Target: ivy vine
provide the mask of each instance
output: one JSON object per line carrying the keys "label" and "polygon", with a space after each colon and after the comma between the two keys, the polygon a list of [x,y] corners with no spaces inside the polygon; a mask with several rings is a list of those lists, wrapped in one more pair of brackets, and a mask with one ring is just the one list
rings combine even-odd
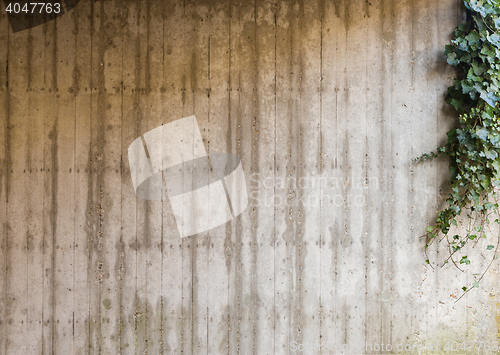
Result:
{"label": "ivy vine", "polygon": [[[429,246],[436,240],[446,242],[449,250],[449,256],[444,263],[451,262],[459,269],[463,271],[463,266],[470,264],[470,259],[462,252],[469,243],[476,243],[483,238],[487,238],[487,234],[493,224],[499,224],[499,206],[497,188],[500,184],[500,10],[500,0],[464,0],[467,13],[467,23],[460,24],[456,30],[454,39],[444,48],[448,63],[458,68],[459,78],[454,80],[454,85],[448,88],[447,102],[455,108],[459,117],[459,125],[447,133],[448,140],[447,144],[437,149],[437,153],[424,154],[416,160],[422,161],[435,158],[440,155],[449,156],[450,168],[451,192],[446,200],[447,206],[438,213],[435,225],[428,227],[426,231],[426,254]],[[479,284],[494,260],[498,258],[499,241],[497,237],[496,245],[486,245],[486,253],[491,259],[487,268],[482,274],[475,274],[475,280],[472,286],[462,288],[464,292],[460,298]],[[450,230],[453,226],[457,226],[457,217],[466,213],[469,222],[465,233],[451,235]]]}

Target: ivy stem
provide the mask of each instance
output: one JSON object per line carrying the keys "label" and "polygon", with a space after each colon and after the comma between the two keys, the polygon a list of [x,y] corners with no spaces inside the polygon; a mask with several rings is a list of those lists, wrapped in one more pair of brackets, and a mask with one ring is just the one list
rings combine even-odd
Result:
{"label": "ivy stem", "polygon": [[[488,266],[477,281],[478,283],[482,280],[486,273],[490,268],[496,258],[498,249],[500,244],[500,234],[497,239],[497,245],[496,243],[495,253],[490,262]],[[471,290],[475,287],[473,286],[469,288],[455,301],[455,303],[457,302],[463,297]]]}
{"label": "ivy stem", "polygon": [[482,17],[483,22],[488,29],[493,33],[496,34],[496,30],[495,32],[491,27],[490,28],[482,14],[480,12],[481,19]]}

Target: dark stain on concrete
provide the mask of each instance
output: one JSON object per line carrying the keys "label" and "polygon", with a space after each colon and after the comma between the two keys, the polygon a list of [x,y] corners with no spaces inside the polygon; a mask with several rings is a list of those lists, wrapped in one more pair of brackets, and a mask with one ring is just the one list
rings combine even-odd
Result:
{"label": "dark stain on concrete", "polygon": [[338,18],[340,18],[341,13],[340,12],[341,2],[339,1],[333,1],[332,4],[333,2],[335,16]]}
{"label": "dark stain on concrete", "polygon": [[28,30],[29,34],[27,39],[26,46],[27,62],[25,68],[26,66],[27,76],[27,88],[29,91],[32,87],[31,86],[32,75],[31,70],[32,66],[33,48],[33,37],[31,34],[31,29]]}
{"label": "dark stain on concrete", "polygon": [[193,93],[197,92],[198,88],[198,85],[196,71],[196,60],[197,58],[196,51],[193,51],[191,56],[191,68],[190,79],[191,90]]}
{"label": "dark stain on concrete", "polygon": [[104,33],[107,40],[108,41],[104,44],[107,46],[112,45],[113,43],[113,39],[117,36],[119,32],[116,27],[112,22],[107,22],[104,27]]}
{"label": "dark stain on concrete", "polygon": [[182,98],[182,106],[184,107],[186,103],[186,89],[187,91],[186,84],[186,76],[187,75],[183,74],[181,80],[181,84]]}
{"label": "dark stain on concrete", "polygon": [[[2,166],[0,168],[0,181],[3,183],[0,187],[0,197],[2,197],[2,191],[3,191],[6,203],[7,205],[9,201],[10,183],[12,170],[11,141],[11,131],[12,127],[10,119],[11,111],[10,103],[11,101],[11,94],[9,86],[9,73],[9,64],[10,44],[7,47],[7,57],[5,73],[6,80],[5,81],[5,116],[4,139],[4,147],[5,157],[2,162]],[[6,234],[4,232],[5,240],[7,240]]]}
{"label": "dark stain on concrete", "polygon": [[80,91],[80,87],[79,83],[81,74],[79,69],[77,68],[79,67],[75,64],[74,66],[72,75],[73,81],[72,85],[69,87],[68,92],[75,96],[76,97]]}
{"label": "dark stain on concrete", "polygon": [[112,307],[112,303],[110,299],[106,299],[102,301],[103,305],[106,310],[110,310]]}

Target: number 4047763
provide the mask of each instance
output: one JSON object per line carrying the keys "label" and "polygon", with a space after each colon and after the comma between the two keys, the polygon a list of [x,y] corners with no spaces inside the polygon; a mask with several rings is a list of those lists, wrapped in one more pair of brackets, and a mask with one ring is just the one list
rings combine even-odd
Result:
{"label": "number 4047763", "polygon": [[479,350],[483,349],[486,351],[491,351],[498,352],[499,349],[498,342],[480,341],[465,341],[460,343],[456,341],[451,342],[449,341],[445,344],[444,349],[446,351],[450,351],[454,352],[459,351],[466,351]]}
{"label": "number 4047763", "polygon": [[6,12],[19,14],[20,13],[32,13],[30,14],[39,13],[39,14],[46,13],[48,14],[53,13],[61,13],[61,3],[26,3],[22,4],[14,2],[12,2],[7,5]]}

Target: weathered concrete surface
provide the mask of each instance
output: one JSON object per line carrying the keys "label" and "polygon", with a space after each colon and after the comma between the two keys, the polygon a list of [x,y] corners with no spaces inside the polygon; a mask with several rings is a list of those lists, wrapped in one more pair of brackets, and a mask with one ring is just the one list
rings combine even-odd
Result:
{"label": "weathered concrete surface", "polygon": [[[81,1],[72,12],[52,22],[15,34],[10,31],[2,2],[0,21],[0,354],[271,354],[320,353],[295,351],[291,343],[314,345],[325,341],[350,354],[364,353],[367,344],[439,344],[441,354],[447,341],[496,341],[500,335],[500,313],[497,268],[492,268],[482,286],[455,304],[460,288],[473,277],[450,267],[438,267],[447,250],[433,248],[429,255],[435,269],[425,265],[422,235],[446,193],[446,162],[413,165],[410,159],[439,145],[454,118],[442,99],[453,74],[442,55],[443,47],[463,15],[460,0],[244,1]],[[126,153],[131,141],[157,126],[195,113],[208,152],[231,152],[241,157],[253,202],[242,215],[226,225],[181,241],[169,203],[146,201],[135,198]]]}

